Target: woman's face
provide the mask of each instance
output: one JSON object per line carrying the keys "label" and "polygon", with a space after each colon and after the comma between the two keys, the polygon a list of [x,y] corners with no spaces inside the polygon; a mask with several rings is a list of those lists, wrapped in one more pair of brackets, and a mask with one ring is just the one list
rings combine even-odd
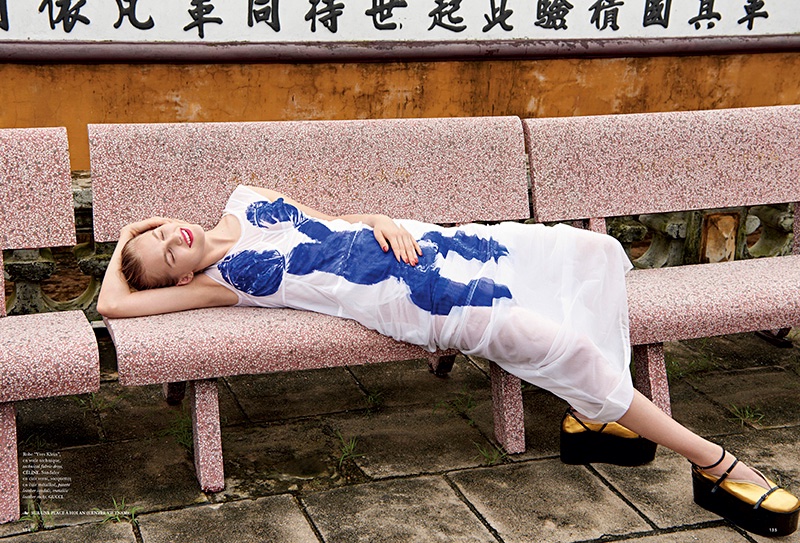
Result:
{"label": "woman's face", "polygon": [[161,278],[168,277],[172,279],[175,284],[183,284],[191,280],[194,272],[199,270],[204,253],[205,245],[205,233],[201,226],[177,221],[173,221],[141,234],[135,240],[135,250],[148,276]]}

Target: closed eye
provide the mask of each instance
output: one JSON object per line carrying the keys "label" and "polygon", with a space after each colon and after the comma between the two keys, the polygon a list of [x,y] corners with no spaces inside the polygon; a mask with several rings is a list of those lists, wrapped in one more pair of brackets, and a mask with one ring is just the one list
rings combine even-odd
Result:
{"label": "closed eye", "polygon": [[[171,249],[164,250],[164,255],[165,263],[170,267],[174,265],[175,259],[174,255]],[[152,232],[155,237],[161,241],[165,241],[165,235],[163,230],[158,229],[154,229]]]}

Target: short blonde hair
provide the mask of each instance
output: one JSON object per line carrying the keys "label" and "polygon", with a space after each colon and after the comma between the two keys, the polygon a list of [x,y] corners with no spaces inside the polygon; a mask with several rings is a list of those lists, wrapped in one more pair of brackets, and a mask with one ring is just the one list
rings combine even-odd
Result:
{"label": "short blonde hair", "polygon": [[175,285],[176,281],[170,277],[158,278],[149,275],[136,251],[135,243],[139,236],[137,236],[127,242],[123,248],[121,254],[121,270],[123,275],[130,286],[137,290],[143,290],[166,287]]}

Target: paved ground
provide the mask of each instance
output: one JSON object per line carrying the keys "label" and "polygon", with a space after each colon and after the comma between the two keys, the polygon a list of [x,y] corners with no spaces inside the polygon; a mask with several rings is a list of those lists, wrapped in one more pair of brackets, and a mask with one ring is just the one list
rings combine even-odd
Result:
{"label": "paved ground", "polygon": [[[189,419],[184,409],[165,406],[158,387],[121,388],[116,379],[113,347],[101,329],[103,380],[100,394],[18,403],[21,469],[49,469],[39,489],[26,481],[25,520],[0,526],[2,542],[106,541],[111,542],[252,542],[290,543],[421,542],[565,542],[634,541],[648,543],[767,541],[746,534],[692,504],[689,463],[662,449],[653,464],[645,467],[567,466],[558,461],[558,425],[566,404],[533,387],[525,388],[527,453],[504,457],[493,448],[489,381],[482,361],[459,359],[450,378],[436,379],[420,361],[224,380],[221,389],[226,490],[214,495],[203,494],[194,480]],[[778,349],[748,334],[667,345],[675,417],[691,428],[725,445],[793,490],[800,493],[800,335],[796,329],[793,349]]]}

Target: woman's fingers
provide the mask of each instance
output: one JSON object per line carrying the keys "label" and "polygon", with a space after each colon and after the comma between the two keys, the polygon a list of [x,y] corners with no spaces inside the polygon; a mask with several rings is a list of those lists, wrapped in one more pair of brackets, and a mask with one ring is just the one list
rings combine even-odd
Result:
{"label": "woman's fingers", "polygon": [[131,236],[135,237],[146,231],[156,228],[162,225],[173,221],[173,219],[162,217],[152,217],[126,225],[123,230],[127,229]]}
{"label": "woman's fingers", "polygon": [[382,250],[386,253],[389,249],[389,245],[385,237],[381,231],[375,228],[374,235]]}
{"label": "woman's fingers", "polygon": [[418,255],[422,254],[421,250],[418,244],[411,234],[404,228],[391,221],[390,224],[374,229],[374,234],[377,241],[386,253],[390,247],[398,262],[402,261],[411,265],[416,265],[418,261]]}

